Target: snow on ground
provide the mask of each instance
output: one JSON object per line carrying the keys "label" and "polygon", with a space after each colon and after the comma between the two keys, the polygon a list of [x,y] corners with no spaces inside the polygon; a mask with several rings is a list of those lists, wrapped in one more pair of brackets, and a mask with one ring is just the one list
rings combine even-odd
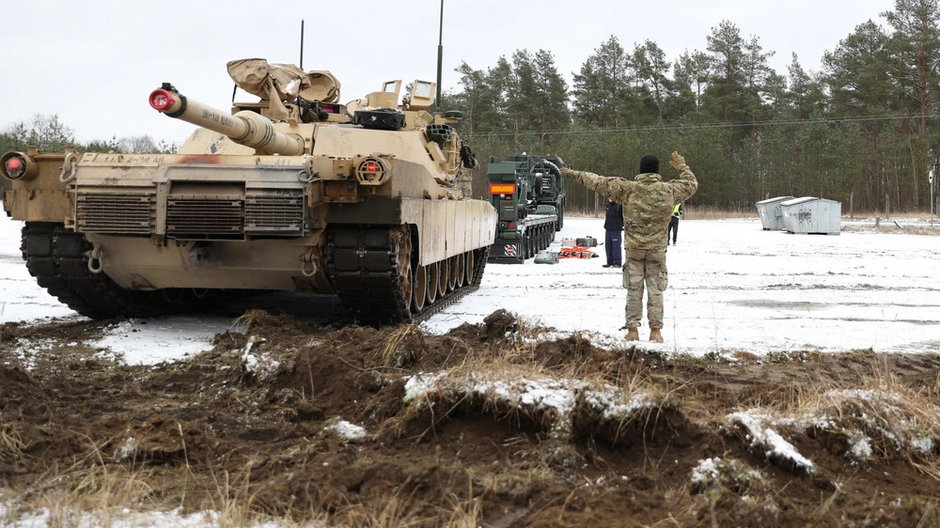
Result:
{"label": "snow on ground", "polygon": [[[184,514],[178,510],[166,512],[135,512],[128,509],[120,511],[86,512],[62,508],[54,510],[44,509],[34,512],[25,513],[17,516],[13,510],[0,503],[0,526],[12,528],[42,528],[52,526],[68,526],[76,528],[98,528],[104,526],[112,528],[158,528],[162,527],[185,528],[213,528],[230,525],[218,512],[206,511]],[[275,520],[244,524],[250,528],[282,528],[290,525]]]}
{"label": "snow on ground", "polygon": [[[835,351],[870,348],[878,352],[924,352],[940,350],[940,236],[844,232],[840,235],[797,235],[763,230],[758,219],[681,221],[677,245],[668,247],[669,286],[665,294],[664,345],[643,345],[672,352],[701,354],[712,351],[745,351],[757,354],[804,349]],[[477,323],[497,308],[504,308],[529,320],[567,332],[589,332],[600,342],[622,343],[626,292],[622,287],[620,270],[604,268],[604,246],[594,248],[601,257],[588,260],[566,259],[557,264],[488,264],[479,290],[424,324],[430,331],[443,332],[464,322]],[[602,219],[567,217],[560,238],[592,236],[603,242]],[[645,320],[640,339],[649,333]]]}
{"label": "snow on ground", "polygon": [[[839,351],[871,348],[877,352],[933,352],[940,349],[940,236],[844,231],[840,236],[798,235],[762,230],[758,219],[681,221],[678,245],[668,247],[669,287],[665,295],[665,344],[642,344],[661,351],[696,354],[743,351],[760,355],[771,352],[799,350]],[[587,260],[565,259],[556,264],[488,264],[480,289],[421,325],[428,331],[442,333],[465,322],[476,323],[501,307],[528,321],[549,326],[561,333],[584,332],[602,344],[623,345],[625,296],[619,269],[604,268],[604,246],[594,248],[601,257]],[[116,324],[99,345],[124,355],[130,363],[153,363],[208,349],[212,334],[231,328],[231,319],[170,317]],[[18,250],[21,223],[0,215],[0,321],[37,321],[79,317],[41,289],[27,271]],[[565,229],[555,238],[593,236],[603,242],[602,219],[565,218]],[[644,321],[641,338],[648,334]]]}
{"label": "snow on ground", "polygon": [[130,364],[154,364],[165,361],[172,361],[197,354],[211,348],[211,342],[214,335],[234,327],[232,320],[227,318],[208,316],[171,316],[148,319],[132,319],[116,323],[109,327],[106,334],[96,345],[110,350],[123,356],[125,361]]}

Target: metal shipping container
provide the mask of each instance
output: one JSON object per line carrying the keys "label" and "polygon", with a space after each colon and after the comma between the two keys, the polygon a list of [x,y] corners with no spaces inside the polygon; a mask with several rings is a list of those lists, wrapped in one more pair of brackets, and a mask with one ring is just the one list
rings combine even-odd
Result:
{"label": "metal shipping container", "polygon": [[839,235],[841,231],[841,202],[817,197],[802,197],[785,201],[780,203],[786,231],[790,233],[805,234],[830,234]]}
{"label": "metal shipping container", "polygon": [[780,203],[795,198],[792,196],[782,196],[771,198],[756,202],[758,213],[764,230],[781,230],[785,229]]}

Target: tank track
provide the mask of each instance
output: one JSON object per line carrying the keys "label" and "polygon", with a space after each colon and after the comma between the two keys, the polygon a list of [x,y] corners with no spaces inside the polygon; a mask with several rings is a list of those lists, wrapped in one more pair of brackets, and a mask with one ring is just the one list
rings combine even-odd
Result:
{"label": "tank track", "polygon": [[[474,250],[475,269],[472,282],[449,292],[418,312],[413,312],[409,294],[407,300],[401,292],[407,287],[410,293],[410,263],[415,255],[411,250],[410,236],[405,236],[401,226],[354,226],[330,229],[327,271],[342,301],[356,318],[369,324],[395,323],[408,321],[419,322],[427,319],[479,287],[489,247]],[[149,291],[125,290],[103,273],[92,273],[88,266],[88,256],[93,247],[83,234],[69,230],[59,223],[27,222],[22,230],[20,250],[29,272],[50,294],[80,314],[93,319],[105,319],[119,317],[151,317],[168,313],[212,311],[211,306],[221,299],[225,292],[200,297],[187,290]],[[402,265],[408,270],[409,274],[403,274]],[[403,247],[408,254],[400,257]]]}
{"label": "tank track", "polygon": [[149,317],[165,312],[169,304],[162,296],[154,292],[126,291],[103,273],[92,273],[88,267],[88,252],[93,248],[83,234],[68,230],[61,223],[27,222],[21,232],[21,252],[30,274],[37,279],[38,284],[63,303],[80,314],[95,319],[104,319],[122,316],[133,317]]}
{"label": "tank track", "polygon": [[[424,321],[466,295],[478,289],[484,270],[489,246],[474,250],[475,269],[472,281],[447,293],[418,312],[413,311],[411,300],[411,264],[415,259],[417,253],[411,250],[410,235],[405,242],[400,232],[401,226],[341,226],[330,228],[327,235],[327,273],[342,301],[357,319],[372,325],[381,324]],[[410,254],[406,256],[401,254],[404,247]],[[405,287],[409,293],[404,295]]]}

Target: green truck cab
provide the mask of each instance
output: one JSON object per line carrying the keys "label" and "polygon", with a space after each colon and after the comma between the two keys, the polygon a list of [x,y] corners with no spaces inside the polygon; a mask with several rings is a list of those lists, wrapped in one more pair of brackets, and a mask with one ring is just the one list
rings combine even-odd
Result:
{"label": "green truck cab", "polygon": [[559,156],[535,156],[523,154],[508,157],[501,162],[491,157],[487,166],[490,200],[498,215],[495,241],[490,249],[488,261],[500,263],[522,263],[527,259],[534,257],[538,251],[547,248],[554,239],[555,233],[563,228],[565,200],[565,177],[560,169],[568,167]]}

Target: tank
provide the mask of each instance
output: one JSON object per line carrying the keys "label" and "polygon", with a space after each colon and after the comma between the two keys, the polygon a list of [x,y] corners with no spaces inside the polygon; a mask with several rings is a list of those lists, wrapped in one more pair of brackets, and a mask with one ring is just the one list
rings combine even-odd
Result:
{"label": "tank", "polygon": [[32,148],[0,157],[0,171],[10,187],[2,204],[8,215],[23,222],[22,251],[27,267],[39,284],[76,311],[91,318],[145,316],[217,305],[234,296],[268,291],[337,294],[357,320],[374,323],[407,321],[430,313],[478,286],[495,232],[496,212],[487,201],[470,199],[461,187],[475,163],[473,152],[452,127],[456,118],[428,112],[434,101],[434,82],[412,82],[400,100],[401,81],[390,81],[362,99],[339,105],[339,82],[329,71],[303,71],[293,65],[271,64],[261,58],[229,62],[228,71],[237,86],[260,100],[233,104],[231,111],[220,110],[186,97],[168,82],[150,93],[149,104],[157,111],[197,126],[175,154],[141,153],[45,153]]}

